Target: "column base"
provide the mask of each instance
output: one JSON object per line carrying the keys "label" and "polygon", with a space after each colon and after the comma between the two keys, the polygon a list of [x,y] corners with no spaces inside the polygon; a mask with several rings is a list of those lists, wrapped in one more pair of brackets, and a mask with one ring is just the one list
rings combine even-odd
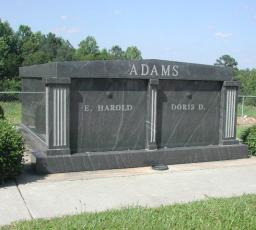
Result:
{"label": "column base", "polygon": [[222,140],[222,145],[226,145],[239,144],[239,141],[235,139],[230,139],[228,140]]}
{"label": "column base", "polygon": [[61,155],[70,155],[71,153],[70,149],[68,148],[65,148],[61,149],[48,149],[46,153],[47,153],[48,156]]}
{"label": "column base", "polygon": [[155,144],[149,144],[146,149],[147,150],[156,150],[157,149],[157,145]]}

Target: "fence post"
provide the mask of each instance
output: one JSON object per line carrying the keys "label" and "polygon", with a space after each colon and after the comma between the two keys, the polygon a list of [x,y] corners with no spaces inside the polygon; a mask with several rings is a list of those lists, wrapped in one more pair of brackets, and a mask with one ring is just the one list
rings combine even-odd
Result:
{"label": "fence post", "polygon": [[242,110],[241,115],[243,118],[244,114],[244,98],[246,97],[242,96]]}

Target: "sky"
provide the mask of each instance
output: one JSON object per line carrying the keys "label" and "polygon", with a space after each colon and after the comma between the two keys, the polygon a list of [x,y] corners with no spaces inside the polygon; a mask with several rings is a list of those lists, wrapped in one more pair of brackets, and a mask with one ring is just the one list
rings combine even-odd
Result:
{"label": "sky", "polygon": [[214,64],[217,58],[225,54],[229,54],[237,60],[240,68],[256,68],[256,0],[195,0],[191,1],[187,0],[95,0],[50,0],[37,1],[33,0],[0,0],[0,20],[8,21],[15,31],[22,24],[30,26],[33,31],[40,31],[44,33],[53,32],[69,41],[74,47],[78,47],[79,42],[90,35],[95,37],[100,48],[109,48],[117,44],[125,50],[128,46],[136,45],[141,51],[144,59],[158,59],[207,64]]}

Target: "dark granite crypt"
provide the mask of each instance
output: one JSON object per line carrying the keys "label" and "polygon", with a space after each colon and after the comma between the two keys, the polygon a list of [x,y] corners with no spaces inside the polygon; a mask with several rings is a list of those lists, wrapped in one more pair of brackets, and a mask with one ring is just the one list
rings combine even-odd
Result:
{"label": "dark granite crypt", "polygon": [[[22,130],[27,143],[31,146],[37,171],[41,173],[52,173],[74,171],[109,169],[159,165],[235,159],[248,157],[247,146],[240,143],[236,138],[236,116],[239,82],[233,80],[232,71],[227,68],[215,66],[168,61],[151,60],[123,61],[119,60],[107,61],[61,62],[23,67],[19,68],[22,81],[23,94],[22,103]],[[25,92],[36,92],[31,94]]]}

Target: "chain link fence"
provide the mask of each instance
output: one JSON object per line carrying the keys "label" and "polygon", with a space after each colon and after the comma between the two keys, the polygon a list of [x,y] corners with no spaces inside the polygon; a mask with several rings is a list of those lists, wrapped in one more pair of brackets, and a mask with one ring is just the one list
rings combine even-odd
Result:
{"label": "chain link fence", "polygon": [[255,125],[256,125],[256,96],[248,95],[239,95],[238,98],[238,102],[237,121],[237,138],[241,138],[242,133],[249,127]]}
{"label": "chain link fence", "polygon": [[26,100],[30,97],[36,97],[34,96],[44,97],[44,92],[29,92],[9,91],[2,91],[4,92],[0,92],[0,105],[4,113],[5,118],[11,122],[11,123],[16,124],[16,125],[21,123],[22,115],[22,108],[21,103],[22,105],[22,100]]}
{"label": "chain link fence", "polygon": [[256,96],[248,95],[239,95],[238,98],[238,116],[245,117],[255,117],[256,119]]}
{"label": "chain link fence", "polygon": [[21,121],[21,100],[22,96],[21,92],[0,92],[0,105],[2,108],[3,109],[5,118],[14,124],[19,124]]}

